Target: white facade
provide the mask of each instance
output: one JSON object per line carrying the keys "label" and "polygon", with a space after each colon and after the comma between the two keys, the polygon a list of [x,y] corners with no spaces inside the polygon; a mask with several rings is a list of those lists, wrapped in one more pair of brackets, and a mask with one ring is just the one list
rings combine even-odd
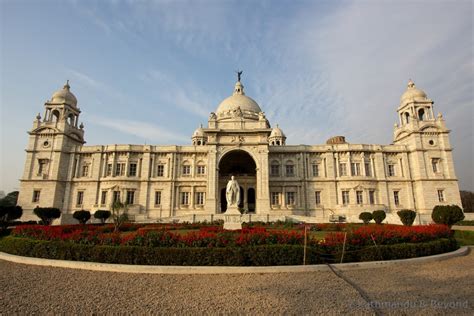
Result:
{"label": "white facade", "polygon": [[24,219],[35,218],[31,211],[37,206],[60,208],[66,218],[76,210],[84,209],[88,210],[109,209],[113,199],[120,199],[128,204],[129,214],[137,220],[150,220],[185,215],[216,215],[225,212],[226,207],[223,189],[232,174],[241,185],[241,208],[256,215],[275,216],[301,215],[324,219],[332,215],[356,216],[361,212],[382,209],[389,214],[402,209],[412,209],[421,214],[430,214],[435,204],[461,204],[457,179],[455,175],[448,130],[441,115],[435,117],[431,100],[410,81],[398,108],[399,122],[394,129],[394,142],[390,145],[349,144],[342,136],[335,136],[322,145],[286,145],[286,137],[279,127],[272,128],[258,104],[244,94],[244,88],[239,79],[235,86],[233,95],[221,102],[216,111],[210,114],[207,128],[199,127],[192,136],[192,146],[119,145],[85,146],[83,125],[77,126],[80,110],[68,83],[46,103],[43,118],[38,114],[30,133],[24,173],[22,177],[18,204],[24,208]]}

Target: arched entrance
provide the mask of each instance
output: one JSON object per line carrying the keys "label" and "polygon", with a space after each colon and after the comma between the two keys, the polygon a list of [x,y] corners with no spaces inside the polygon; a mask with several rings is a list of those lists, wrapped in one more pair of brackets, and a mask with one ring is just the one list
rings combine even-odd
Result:
{"label": "arched entrance", "polygon": [[243,150],[234,150],[227,153],[220,159],[219,166],[219,198],[219,212],[222,213],[226,211],[227,205],[225,194],[226,186],[231,176],[235,176],[240,186],[240,195],[241,199],[238,207],[247,212],[255,212],[256,208],[255,206],[256,170],[256,163],[249,153]]}

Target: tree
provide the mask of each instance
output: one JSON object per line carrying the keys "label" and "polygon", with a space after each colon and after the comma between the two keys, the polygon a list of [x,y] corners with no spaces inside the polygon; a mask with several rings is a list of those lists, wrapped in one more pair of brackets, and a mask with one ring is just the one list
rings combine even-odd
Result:
{"label": "tree", "polygon": [[23,211],[21,207],[19,206],[0,206],[0,230],[5,230],[9,225],[11,221],[21,218]]}
{"label": "tree", "polygon": [[91,217],[91,215],[89,211],[83,210],[79,210],[81,211],[75,211],[73,214],[73,218],[74,218],[79,221],[80,224],[86,224],[86,223]]}
{"label": "tree", "polygon": [[9,193],[4,197],[5,198],[0,199],[0,206],[16,206],[18,198],[19,192],[20,191],[13,191]]}
{"label": "tree", "polygon": [[472,212],[474,212],[474,192],[468,191],[460,191],[461,200],[462,204],[463,210],[465,213]]}
{"label": "tree", "polygon": [[368,224],[373,218],[372,213],[368,212],[362,212],[361,214],[360,212],[359,219],[361,220],[365,223],[363,224]]}
{"label": "tree", "polygon": [[464,219],[464,214],[462,210],[459,206],[455,205],[438,205],[434,207],[432,214],[432,218],[435,223],[440,224],[448,225],[450,227],[456,223]]}
{"label": "tree", "polygon": [[412,226],[417,214],[416,213],[415,211],[405,209],[397,212],[397,214],[404,226]]}
{"label": "tree", "polygon": [[94,218],[98,219],[100,220],[103,225],[110,216],[111,216],[111,212],[107,210],[97,210],[94,214]]}
{"label": "tree", "polygon": [[375,210],[377,211],[373,211],[372,215],[374,220],[376,223],[377,224],[381,224],[384,219],[386,218],[386,214],[384,210]]}
{"label": "tree", "polygon": [[123,203],[118,200],[114,202],[113,203],[111,208],[112,218],[114,222],[114,230],[115,232],[119,231],[120,226],[125,222],[128,221],[127,208],[127,204]]}
{"label": "tree", "polygon": [[61,211],[57,208],[45,207],[36,207],[33,212],[37,216],[41,219],[41,224],[46,225],[50,225],[54,219],[58,219],[61,215]]}

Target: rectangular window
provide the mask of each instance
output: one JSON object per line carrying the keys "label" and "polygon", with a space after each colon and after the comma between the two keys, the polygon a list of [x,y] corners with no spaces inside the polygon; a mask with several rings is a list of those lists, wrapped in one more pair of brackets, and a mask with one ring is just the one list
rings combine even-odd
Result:
{"label": "rectangular window", "polygon": [[286,166],[285,170],[286,168],[286,176],[289,177],[295,176],[294,175],[294,165],[286,165],[285,168]]}
{"label": "rectangular window", "polygon": [[339,166],[339,175],[341,176],[345,176],[347,175],[346,164],[347,163],[340,163]]}
{"label": "rectangular window", "polygon": [[137,175],[137,163],[130,163],[129,168],[129,176],[133,177]]}
{"label": "rectangular window", "polygon": [[189,192],[181,192],[181,201],[180,199],[181,205],[189,205]]}
{"label": "rectangular window", "polygon": [[319,164],[313,164],[312,167],[312,173],[313,177],[319,177]]}
{"label": "rectangular window", "polygon": [[84,193],[83,191],[78,191],[77,194],[76,202],[76,206],[81,206],[83,205],[83,201]]}
{"label": "rectangular window", "polygon": [[289,205],[295,205],[296,199],[296,192],[286,192],[286,204]]}
{"label": "rectangular window", "polygon": [[356,199],[358,205],[359,203],[359,205],[363,204],[363,191],[356,191]]}
{"label": "rectangular window", "polygon": [[113,202],[121,201],[120,200],[120,191],[113,191]]}
{"label": "rectangular window", "polygon": [[200,175],[204,175],[205,173],[205,166],[201,165],[199,166],[197,166],[197,174]]}
{"label": "rectangular window", "polygon": [[42,191],[38,190],[34,190],[33,193],[32,202],[39,202],[40,198],[40,192]]}
{"label": "rectangular window", "polygon": [[400,205],[399,195],[399,191],[393,191],[394,200],[394,204],[398,206],[399,205]]}
{"label": "rectangular window", "polygon": [[444,190],[437,190],[438,194],[438,198],[439,202],[445,202],[444,194]]}
{"label": "rectangular window", "polygon": [[189,165],[184,165],[182,169],[182,174],[186,176],[191,175],[191,166]]}
{"label": "rectangular window", "polygon": [[203,192],[196,192],[196,205],[204,205],[205,195],[205,193]]}
{"label": "rectangular window", "polygon": [[440,159],[436,158],[433,158],[432,161],[432,168],[434,173],[436,173],[440,172],[439,163]]}
{"label": "rectangular window", "polygon": [[371,205],[375,204],[375,191],[371,190],[369,192],[369,202]]}
{"label": "rectangular window", "polygon": [[315,191],[315,203],[316,205],[320,205],[321,203],[321,192],[319,191]]}
{"label": "rectangular window", "polygon": [[126,200],[126,204],[134,204],[134,200],[135,192],[136,191],[130,190],[127,191]]}
{"label": "rectangular window", "polygon": [[48,161],[47,159],[39,159],[38,162],[38,175],[42,175],[46,172],[46,168]]}
{"label": "rectangular window", "polygon": [[89,166],[88,164],[84,164],[82,167],[82,177],[87,177],[89,173]]}
{"label": "rectangular window", "polygon": [[280,166],[277,164],[273,164],[271,165],[271,169],[270,171],[272,176],[279,176],[280,174]]}
{"label": "rectangular window", "polygon": [[164,165],[160,164],[158,165],[157,166],[156,176],[158,177],[163,177],[164,175]]}
{"label": "rectangular window", "polygon": [[271,192],[271,204],[274,205],[280,205],[280,193],[278,192]]}
{"label": "rectangular window", "polygon": [[392,177],[396,175],[395,169],[395,165],[393,164],[388,164],[388,176]]}
{"label": "rectangular window", "polygon": [[155,200],[154,204],[157,205],[161,205],[161,191],[155,191]]}
{"label": "rectangular window", "polygon": [[351,163],[351,172],[352,176],[359,176],[360,174],[360,163]]}
{"label": "rectangular window", "polygon": [[349,191],[342,191],[342,202],[345,206],[346,205],[350,203],[349,196]]}
{"label": "rectangular window", "polygon": [[101,205],[105,205],[107,202],[107,191],[102,191],[101,194]]}
{"label": "rectangular window", "polygon": [[117,163],[116,166],[115,172],[115,176],[123,176],[125,173],[125,163]]}
{"label": "rectangular window", "polygon": [[112,174],[112,164],[108,163],[110,164],[107,164],[106,175],[107,176],[111,176]]}
{"label": "rectangular window", "polygon": [[365,173],[367,177],[371,177],[371,174],[370,163],[366,162],[365,165]]}

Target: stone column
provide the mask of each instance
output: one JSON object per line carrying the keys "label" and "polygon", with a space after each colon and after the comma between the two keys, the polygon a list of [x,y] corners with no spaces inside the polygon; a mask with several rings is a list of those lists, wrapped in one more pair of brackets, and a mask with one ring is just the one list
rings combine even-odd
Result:
{"label": "stone column", "polygon": [[205,207],[206,211],[212,214],[217,214],[218,207],[217,203],[218,199],[218,180],[219,176],[218,172],[217,155],[217,146],[213,146],[209,145],[210,148],[208,153],[207,174],[207,195],[205,203]]}
{"label": "stone column", "polygon": [[258,154],[257,171],[256,209],[256,214],[267,214],[270,212],[269,191],[269,178],[268,145],[263,145],[259,147],[258,153],[253,154]]}

